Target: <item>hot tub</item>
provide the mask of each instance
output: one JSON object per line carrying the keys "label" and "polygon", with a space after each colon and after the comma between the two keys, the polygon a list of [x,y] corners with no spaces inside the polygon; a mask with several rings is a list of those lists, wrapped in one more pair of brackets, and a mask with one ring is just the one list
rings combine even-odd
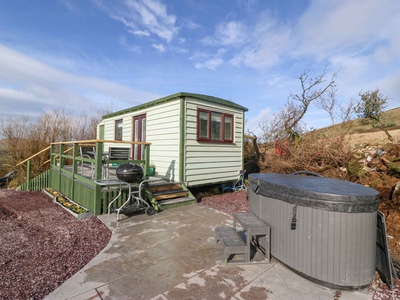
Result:
{"label": "hot tub", "polygon": [[346,181],[322,177],[262,173],[264,174],[249,174],[248,189],[249,210],[271,227],[271,255],[294,271],[307,278],[332,288],[347,289],[356,289],[368,286],[374,279],[375,269],[377,218],[379,199],[379,193],[374,189]]}

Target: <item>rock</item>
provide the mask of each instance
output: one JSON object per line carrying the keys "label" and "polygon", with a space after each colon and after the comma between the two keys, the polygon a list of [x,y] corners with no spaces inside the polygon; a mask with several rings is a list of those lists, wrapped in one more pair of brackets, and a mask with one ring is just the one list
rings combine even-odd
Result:
{"label": "rock", "polygon": [[378,171],[381,172],[386,172],[388,169],[388,167],[382,164],[379,164],[379,166],[377,168]]}
{"label": "rock", "polygon": [[395,186],[392,193],[391,198],[390,200],[393,201],[397,198],[400,197],[400,180]]}
{"label": "rock", "polygon": [[381,156],[387,153],[386,152],[386,151],[379,149],[376,150],[376,154],[377,156]]}

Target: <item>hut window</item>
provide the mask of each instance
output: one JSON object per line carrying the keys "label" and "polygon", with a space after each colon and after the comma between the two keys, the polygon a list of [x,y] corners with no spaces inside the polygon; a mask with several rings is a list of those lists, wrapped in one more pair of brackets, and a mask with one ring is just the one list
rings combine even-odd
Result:
{"label": "hut window", "polygon": [[120,141],[122,141],[123,125],[123,121],[121,118],[120,120],[116,120],[115,123],[115,134],[114,139]]}
{"label": "hut window", "polygon": [[233,117],[231,116],[225,116],[224,121],[224,140],[228,141],[232,141],[233,125]]}
{"label": "hut window", "polygon": [[209,125],[209,113],[204,111],[200,111],[199,113],[198,122],[199,134],[198,138],[203,139],[209,139],[209,129],[208,131]]}
{"label": "hut window", "polygon": [[233,116],[228,114],[206,110],[204,109],[198,109],[197,126],[197,140],[204,142],[212,142],[233,143]]}

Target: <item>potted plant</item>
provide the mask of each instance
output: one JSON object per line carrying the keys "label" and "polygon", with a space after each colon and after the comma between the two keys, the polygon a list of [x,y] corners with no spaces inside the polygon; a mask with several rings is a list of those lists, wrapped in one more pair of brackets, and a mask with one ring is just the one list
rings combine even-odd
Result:
{"label": "potted plant", "polygon": [[58,192],[51,188],[45,188],[43,191],[45,194],[52,198],[53,203],[60,205],[60,206],[68,212],[76,217],[76,218],[81,219],[87,218],[93,216],[92,212],[89,211],[89,210],[68,198],[64,195]]}
{"label": "potted plant", "polygon": [[154,163],[150,163],[149,166],[149,173],[148,175],[150,176],[154,176],[155,174],[155,167]]}

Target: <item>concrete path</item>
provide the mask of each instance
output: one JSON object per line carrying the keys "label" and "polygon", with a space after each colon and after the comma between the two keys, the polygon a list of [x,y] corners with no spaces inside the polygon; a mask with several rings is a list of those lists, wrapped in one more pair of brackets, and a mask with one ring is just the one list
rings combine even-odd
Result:
{"label": "concrete path", "polygon": [[225,265],[224,261],[223,247],[215,241],[214,228],[220,226],[232,226],[232,217],[197,203],[186,206],[170,209],[152,216],[143,215],[134,215],[117,222],[115,215],[104,215],[99,217],[112,231],[112,237],[106,248],[82,269],[45,299],[89,299],[93,300],[130,299],[248,299],[347,299],[372,299],[373,293],[367,290],[351,291],[335,291],[309,281],[289,270],[281,264],[273,260],[270,264],[261,263],[255,264]]}

